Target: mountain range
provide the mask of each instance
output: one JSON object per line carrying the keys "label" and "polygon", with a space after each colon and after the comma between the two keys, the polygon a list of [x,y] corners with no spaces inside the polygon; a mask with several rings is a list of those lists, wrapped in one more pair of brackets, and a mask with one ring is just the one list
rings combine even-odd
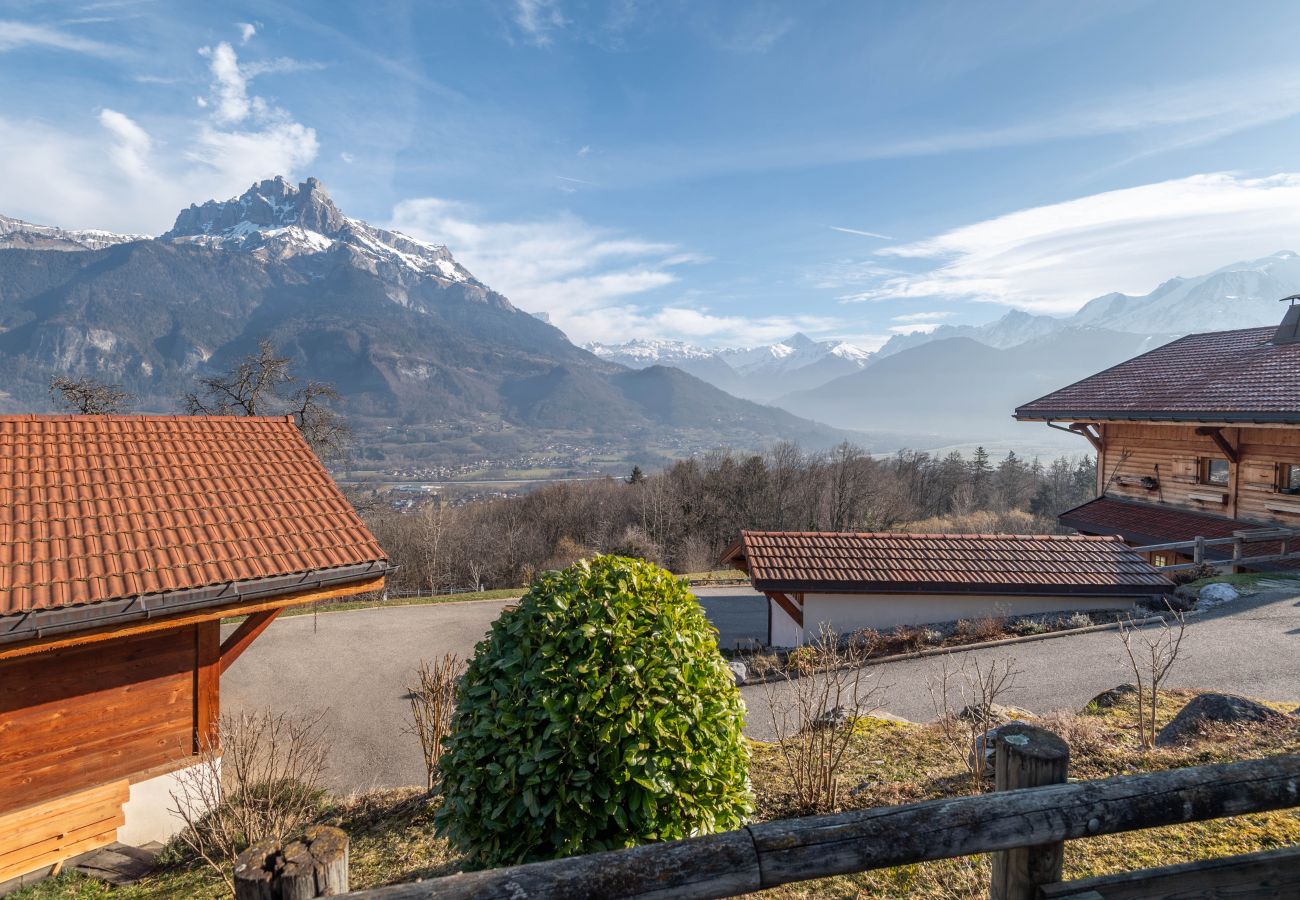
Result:
{"label": "mountain range", "polygon": [[678,369],[657,365],[632,369],[574,346],[558,329],[516,307],[461,266],[446,248],[344,216],[315,178],[296,185],[279,178],[259,182],[239,197],[182,209],[171,230],[155,238],[62,229],[0,219],[0,411],[49,409],[48,380],[58,374],[89,375],[116,382],[138,397],[140,410],[170,411],[201,374],[223,371],[266,338],[293,361],[301,376],[335,384],[369,458],[439,461],[525,457],[563,445],[569,455],[652,462],[721,444],[757,448],[788,437],[819,447],[850,436],[782,410],[739,399]]}
{"label": "mountain range", "polygon": [[1259,259],[1231,264],[1200,276],[1171,278],[1146,295],[1106,294],[1087,302],[1071,317],[1054,317],[1013,310],[984,326],[943,325],[929,332],[895,336],[882,346],[861,370],[810,389],[793,391],[773,400],[777,405],[840,427],[870,429],[881,441],[890,442],[885,432],[897,430],[922,443],[1035,440],[1046,445],[1077,446],[1070,436],[1043,433],[1031,438],[1009,415],[1017,405],[1189,333],[1275,325],[1284,313],[1277,300],[1300,292],[1300,254],[1284,251]]}
{"label": "mountain range", "polygon": [[812,388],[864,368],[872,356],[871,352],[845,342],[815,340],[797,333],[777,343],[753,347],[710,349],[679,341],[638,339],[615,345],[592,343],[585,347],[601,358],[634,368],[642,368],[654,365],[669,365],[690,373],[738,396],[766,401],[791,391]]}

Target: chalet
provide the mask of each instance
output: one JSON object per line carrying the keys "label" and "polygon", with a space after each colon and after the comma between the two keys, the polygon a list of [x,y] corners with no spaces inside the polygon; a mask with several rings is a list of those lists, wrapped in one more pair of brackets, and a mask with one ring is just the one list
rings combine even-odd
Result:
{"label": "chalet", "polygon": [[[1097,450],[1098,497],[1060,515],[1060,523],[1086,535],[1119,535],[1135,547],[1211,539],[1206,559],[1231,557],[1234,536],[1255,542],[1244,550],[1244,556],[1265,556],[1287,551],[1285,529],[1300,528],[1300,306],[1292,305],[1279,328],[1258,328],[1189,335],[1021,406],[1014,412],[1017,420],[1041,422],[1082,436]],[[1195,554],[1189,548],[1151,550],[1146,556],[1157,566],[1184,564]]]}
{"label": "chalet", "polygon": [[[167,839],[178,827],[168,809],[174,780],[217,742],[221,676],[282,609],[291,606],[379,589],[387,567],[386,557],[289,418],[0,415],[0,885],[47,871],[68,857],[117,841],[134,844]],[[231,616],[247,616],[223,641],[220,621]]]}
{"label": "chalet", "polygon": [[774,532],[744,531],[721,560],[748,574],[755,589],[768,597],[768,645],[780,647],[798,646],[816,634],[824,623],[840,635],[861,629],[887,630],[897,626],[946,622],[984,617],[1132,608],[1135,601],[1167,593],[1174,585],[1118,538],[1102,537],[951,534]]}

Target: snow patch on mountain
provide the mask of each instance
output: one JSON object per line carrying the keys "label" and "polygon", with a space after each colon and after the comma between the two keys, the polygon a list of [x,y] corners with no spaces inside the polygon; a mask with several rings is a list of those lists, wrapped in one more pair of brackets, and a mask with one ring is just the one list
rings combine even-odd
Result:
{"label": "snow patch on mountain", "polygon": [[120,234],[98,229],[66,230],[55,226],[33,224],[25,221],[0,215],[0,249],[33,249],[74,251],[103,249],[114,245],[149,239],[147,235]]}
{"label": "snow patch on mountain", "polygon": [[181,211],[172,229],[160,238],[177,243],[192,243],[216,249],[251,253],[265,259],[292,260],[300,258],[310,264],[339,255],[350,264],[400,281],[403,276],[431,277],[448,282],[477,283],[473,276],[458,264],[444,245],[432,244],[395,231],[386,230],[343,215],[318,180],[310,177],[295,188],[281,176],[252,185],[243,195],[224,201],[211,200]]}

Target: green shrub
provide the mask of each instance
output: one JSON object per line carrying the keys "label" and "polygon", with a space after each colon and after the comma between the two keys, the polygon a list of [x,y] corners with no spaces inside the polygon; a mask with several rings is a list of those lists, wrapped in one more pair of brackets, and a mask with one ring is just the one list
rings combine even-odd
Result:
{"label": "green shrub", "polygon": [[752,810],[748,776],[748,748],[741,731],[744,707],[730,671],[717,649],[716,635],[684,581],[645,561],[606,556],[540,575],[518,606],[503,613],[477,648],[460,685],[452,730],[442,760],[444,802],[435,819],[438,830],[476,866],[496,866],[616,848],[739,827]]}

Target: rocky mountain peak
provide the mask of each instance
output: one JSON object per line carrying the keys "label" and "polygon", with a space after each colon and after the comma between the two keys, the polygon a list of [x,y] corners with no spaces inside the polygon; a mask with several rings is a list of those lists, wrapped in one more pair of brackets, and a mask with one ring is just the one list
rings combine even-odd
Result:
{"label": "rocky mountain peak", "polygon": [[294,188],[282,175],[256,183],[238,197],[223,201],[210,200],[200,205],[192,205],[180,213],[172,229],[163,235],[164,239],[203,235],[232,237],[253,232],[294,226],[330,237],[336,236],[347,223],[347,219],[333,202],[318,179],[310,177]]}

